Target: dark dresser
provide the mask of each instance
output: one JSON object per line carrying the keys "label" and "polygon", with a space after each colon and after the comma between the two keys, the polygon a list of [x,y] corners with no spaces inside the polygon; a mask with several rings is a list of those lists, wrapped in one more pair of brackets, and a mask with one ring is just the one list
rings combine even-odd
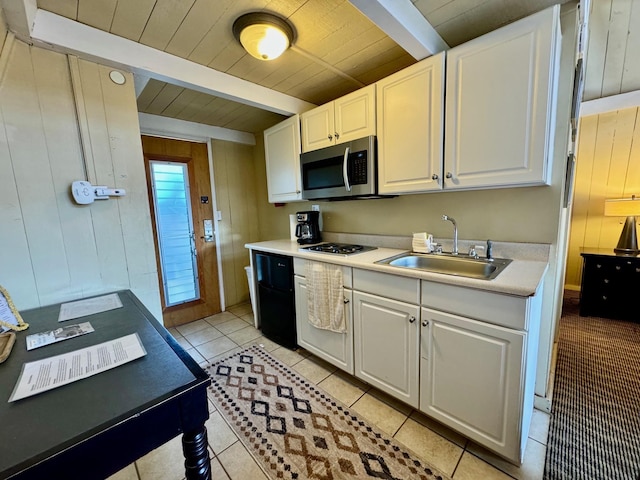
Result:
{"label": "dark dresser", "polygon": [[640,308],[638,308],[638,297],[640,293],[640,256],[635,256],[615,254],[612,249],[583,249],[581,255],[584,261],[580,301],[580,316],[595,316],[614,319],[632,320],[640,322]]}

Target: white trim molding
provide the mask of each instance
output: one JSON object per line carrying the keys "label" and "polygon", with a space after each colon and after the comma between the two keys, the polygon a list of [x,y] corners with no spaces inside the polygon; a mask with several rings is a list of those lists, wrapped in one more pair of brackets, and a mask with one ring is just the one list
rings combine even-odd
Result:
{"label": "white trim molding", "polygon": [[139,119],[141,134],[146,135],[185,140],[195,142],[208,143],[210,139],[221,140],[249,145],[255,145],[256,143],[254,135],[250,133],[197,123],[155,115],[143,113],[138,113]]}
{"label": "white trim molding", "polygon": [[592,115],[597,115],[623,109],[640,107],[640,90],[624,93],[600,98],[582,102],[580,108],[580,117],[584,117]]}

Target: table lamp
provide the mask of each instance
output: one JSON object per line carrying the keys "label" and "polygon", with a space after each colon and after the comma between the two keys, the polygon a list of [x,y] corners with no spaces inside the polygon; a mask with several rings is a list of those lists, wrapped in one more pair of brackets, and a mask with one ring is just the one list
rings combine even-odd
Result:
{"label": "table lamp", "polygon": [[639,253],[637,241],[636,226],[636,216],[640,214],[640,199],[636,199],[635,194],[629,199],[613,199],[605,200],[604,216],[627,216],[626,222],[624,226],[617,246],[614,250],[616,253],[633,254]]}

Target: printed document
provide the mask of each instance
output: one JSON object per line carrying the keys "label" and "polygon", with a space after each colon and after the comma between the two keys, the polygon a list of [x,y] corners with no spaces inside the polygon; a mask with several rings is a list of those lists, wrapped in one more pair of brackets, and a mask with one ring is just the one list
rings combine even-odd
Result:
{"label": "printed document", "polygon": [[92,332],[95,330],[88,321],[81,324],[69,325],[49,331],[42,332],[26,336],[27,351],[40,347],[72,338]]}
{"label": "printed document", "polygon": [[117,293],[113,293],[108,295],[61,304],[58,321],[60,322],[65,321],[119,308],[123,306]]}
{"label": "printed document", "polygon": [[117,339],[63,354],[24,364],[20,376],[9,400],[11,402],[47,391],[114,368],[146,355],[146,351],[141,343],[138,335],[134,333]]}

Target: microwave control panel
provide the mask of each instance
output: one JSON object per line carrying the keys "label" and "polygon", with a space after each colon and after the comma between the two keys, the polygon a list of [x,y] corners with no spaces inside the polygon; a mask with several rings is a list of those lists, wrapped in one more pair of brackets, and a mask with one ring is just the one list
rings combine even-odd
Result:
{"label": "microwave control panel", "polygon": [[367,183],[367,158],[366,151],[354,152],[350,157],[350,162],[349,180],[351,185],[359,185]]}

